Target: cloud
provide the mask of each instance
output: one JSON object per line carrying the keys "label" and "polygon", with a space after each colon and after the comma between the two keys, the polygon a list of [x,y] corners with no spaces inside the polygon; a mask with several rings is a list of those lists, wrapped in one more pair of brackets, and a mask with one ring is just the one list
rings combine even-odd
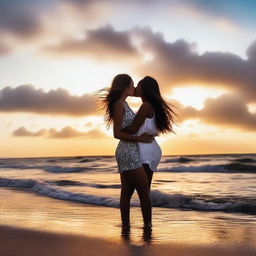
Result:
{"label": "cloud", "polygon": [[[25,0],[14,0],[10,1],[6,0],[0,0],[0,37],[1,37],[0,56],[3,55],[11,54],[25,48],[27,51],[30,46],[33,51],[35,46],[39,45],[53,37],[53,35],[50,30],[45,21],[50,18],[46,18],[48,12],[53,9],[56,4],[58,0],[33,1]],[[3,48],[4,46],[4,50],[1,50]]]}
{"label": "cloud", "polygon": [[[0,32],[1,42],[9,46],[8,54],[12,53],[18,49],[24,47],[28,49],[30,46],[33,51],[36,47],[61,40],[63,38],[76,36],[80,32],[85,29],[96,27],[103,24],[108,21],[113,10],[113,6],[102,1],[80,1],[58,0],[40,0],[36,1],[22,0],[14,0],[10,1],[6,0],[0,0]],[[0,51],[0,55],[6,54],[6,52]]]}
{"label": "cloud", "polygon": [[[143,42],[140,47],[144,49],[144,51],[149,52],[154,56],[153,59],[141,64],[133,66],[135,72],[137,71],[141,75],[151,75],[157,78],[165,89],[172,87],[186,84],[195,83],[199,85],[205,84],[205,86],[215,86],[226,87],[233,91],[238,91],[247,97],[249,101],[256,101],[256,73],[254,72],[256,67],[256,62],[253,56],[253,51],[251,50],[247,51],[248,56],[248,60],[244,60],[240,57],[234,54],[226,52],[206,52],[200,56],[195,50],[196,48],[196,43],[189,43],[182,39],[176,41],[171,43],[165,41],[164,36],[160,33],[155,33],[149,28],[137,28],[135,32],[138,36],[142,37]],[[248,49],[252,47],[251,45]]]}
{"label": "cloud", "polygon": [[248,48],[246,52],[247,55],[249,60],[254,61],[256,61],[256,41],[254,41]]}
{"label": "cloud", "polygon": [[25,137],[23,136],[30,137],[41,137],[43,136],[47,138],[57,138],[61,139],[79,137],[84,137],[88,139],[90,138],[91,139],[95,138],[97,139],[102,138],[106,138],[107,136],[106,134],[101,131],[97,128],[84,132],[79,131],[75,129],[70,126],[66,126],[59,131],[54,128],[46,129],[40,129],[40,130],[36,132],[32,132],[28,130],[24,127],[22,126],[12,132],[12,135],[18,137]]}
{"label": "cloud", "polygon": [[102,130],[97,129],[93,129],[87,132],[87,136],[90,138],[103,138],[107,137],[106,134],[101,131]]}
{"label": "cloud", "polygon": [[103,132],[96,128],[88,131],[86,132],[82,132],[78,131],[73,128],[69,126],[67,126],[62,129],[63,130],[58,131],[54,128],[50,129],[49,132],[49,138],[66,138],[77,137],[96,138],[102,138],[107,137]]}
{"label": "cloud", "polygon": [[[165,93],[173,87],[183,86],[187,83],[197,83],[202,86],[219,86],[229,88],[231,93],[219,98],[215,100],[209,98],[205,103],[205,108],[200,111],[190,108],[186,108],[186,112],[182,110],[185,117],[190,118],[195,116],[211,123],[224,124],[232,124],[243,129],[254,129],[255,116],[248,111],[247,104],[255,102],[256,94],[256,72],[255,74],[256,62],[255,57],[256,45],[254,41],[248,48],[247,51],[248,60],[244,60],[235,54],[218,52],[207,52],[201,55],[197,54],[196,49],[196,44],[187,42],[184,40],[178,40],[174,42],[166,42],[161,33],[155,33],[149,28],[136,28],[126,31],[115,31],[110,25],[96,30],[90,30],[87,39],[81,42],[86,43],[90,42],[91,47],[99,41],[104,41],[106,45],[100,44],[96,46],[97,51],[83,52],[85,58],[87,54],[92,58],[94,53],[96,58],[100,58],[98,54],[107,56],[111,59],[111,53],[114,48],[121,49],[121,54],[117,49],[115,58],[125,63],[126,58],[120,57],[126,55],[140,55],[142,59],[144,54],[152,53],[152,59],[145,61],[138,61],[132,65],[135,74],[142,77],[145,75],[151,75],[159,81],[161,87]],[[73,96],[63,89],[52,90],[47,93],[30,85],[21,85],[16,88],[6,87],[0,91],[0,111],[5,112],[29,112],[41,114],[80,116],[95,114],[97,110],[96,105],[96,97],[91,94],[85,94],[81,96]],[[136,45],[131,44],[131,38],[135,36],[142,41]],[[68,54],[77,54],[77,49],[73,48],[68,50]],[[61,54],[66,54],[65,50],[61,48]],[[215,115],[214,109],[218,110],[217,115]],[[239,109],[235,109],[234,102]],[[110,43],[115,39],[115,44]],[[219,109],[220,105],[224,110]]]}
{"label": "cloud", "polygon": [[40,129],[39,131],[35,132],[28,131],[25,127],[21,126],[23,127],[20,127],[14,131],[13,130],[13,135],[18,137],[23,136],[27,136],[36,137],[44,135],[47,132],[46,129]]}
{"label": "cloud", "polygon": [[[200,55],[196,51],[197,44],[194,42],[188,42],[182,39],[177,40],[173,42],[167,42],[162,34],[158,32],[153,32],[151,28],[147,27],[142,28],[137,27],[124,31],[116,31],[111,26],[107,26],[94,30],[88,31],[88,37],[82,41],[72,40],[64,41],[58,46],[52,47],[48,47],[47,50],[64,55],[84,56],[86,58],[94,58],[103,61],[120,61],[127,64],[127,68],[138,76],[150,75],[156,78],[166,93],[170,91],[172,87],[182,86],[193,83],[210,87],[227,87],[231,92],[238,91],[247,97],[248,101],[253,102],[256,100],[256,75],[255,42],[249,46],[247,51],[248,59],[244,60],[240,56],[227,52],[206,52]],[[151,57],[144,61],[149,54]],[[138,41],[132,44],[132,40]],[[134,61],[131,65],[131,59]]]}
{"label": "cloud", "polygon": [[3,88],[0,92],[0,112],[27,112],[39,114],[59,115],[74,116],[82,116],[95,114],[97,111],[96,100],[96,96],[89,94],[85,94],[81,96],[70,95],[68,91],[62,88],[59,88],[55,90],[50,90],[49,92],[45,92],[41,89],[36,89],[31,85],[21,85],[15,88],[7,87]]}
{"label": "cloud", "polygon": [[183,120],[196,118],[208,124],[220,125],[221,126],[236,128],[249,131],[256,131],[256,113],[250,113],[246,104],[246,100],[238,94],[224,94],[215,99],[210,98],[206,99],[203,110],[198,110],[192,107],[185,107],[181,108],[179,105],[180,110],[180,114]]}
{"label": "cloud", "polygon": [[43,52],[47,52],[53,54],[60,54],[75,56],[84,56],[89,57],[100,60],[102,62],[107,61],[120,60],[124,58],[126,62],[128,58],[129,59],[135,59],[140,56],[136,49],[132,44],[129,32],[127,31],[122,31],[118,32],[114,30],[112,26],[108,25],[97,29],[91,30],[87,30],[84,39],[80,40],[74,40],[74,39],[63,41],[59,46],[53,46],[45,47]]}
{"label": "cloud", "polygon": [[6,55],[10,54],[12,50],[11,49],[11,48],[1,42],[0,43],[0,55]]}
{"label": "cloud", "polygon": [[[221,23],[221,27],[226,27],[233,28],[236,23],[243,23],[244,20],[249,21],[254,25],[253,12],[256,3],[248,2],[235,3],[231,0],[224,3],[220,0],[219,1],[183,0],[166,0],[159,3],[153,0],[141,1],[99,0],[95,1],[91,0],[39,0],[35,1],[23,0],[2,0],[0,3],[0,31],[1,41],[7,42],[14,50],[22,44],[26,47],[29,41],[35,41],[40,45],[47,43],[51,43],[66,38],[75,36],[85,29],[94,29],[107,23],[112,22],[121,26],[129,24],[148,24],[153,25],[154,15],[164,15],[159,17],[168,19],[170,15],[166,16],[166,10],[181,8],[190,10],[206,17],[210,16],[212,21],[217,21],[217,24]],[[135,19],[139,14],[141,19]]]}
{"label": "cloud", "polygon": [[34,36],[42,30],[42,26],[39,18],[40,16],[40,9],[41,5],[35,2],[28,1],[22,0],[16,0],[10,1],[6,0],[2,0],[0,3],[0,29],[1,33],[11,34],[15,36],[22,37],[22,38]]}
{"label": "cloud", "polygon": [[[24,90],[14,92],[9,87],[9,94],[0,92],[0,110],[8,112],[12,111],[15,112],[20,111],[25,112],[30,112],[40,114],[49,114],[54,115],[58,114],[76,116],[80,116],[92,114],[96,112],[95,105],[92,109],[90,104],[96,104],[85,100],[88,95],[79,96],[70,96],[66,90],[60,89],[46,93],[41,90],[35,90],[33,87],[29,86]],[[246,98],[238,94],[225,94],[213,99],[212,97],[205,100],[203,109],[199,110],[192,107],[185,107],[175,99],[170,102],[177,108],[174,109],[178,116],[174,118],[178,122],[190,119],[198,119],[207,124],[212,124],[227,127],[239,128],[243,130],[256,131],[256,113],[251,113],[248,109],[246,101]],[[14,136],[41,136],[48,133],[50,137],[54,138],[78,137],[82,136],[93,137],[102,137],[102,132],[97,129],[93,129],[87,132],[80,132],[71,127],[68,126],[59,131],[53,128],[48,131],[42,129],[36,132],[31,132],[22,127],[14,131]]]}

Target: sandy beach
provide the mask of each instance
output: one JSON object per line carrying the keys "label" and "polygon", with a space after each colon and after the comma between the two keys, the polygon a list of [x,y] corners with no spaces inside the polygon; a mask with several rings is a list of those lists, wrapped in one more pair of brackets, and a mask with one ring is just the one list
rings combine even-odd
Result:
{"label": "sandy beach", "polygon": [[46,232],[5,226],[0,226],[0,238],[1,244],[0,251],[0,255],[7,256],[47,256],[53,255],[56,256],[74,255],[78,256],[93,255],[121,255],[125,256],[132,255],[177,255],[181,256],[185,255],[198,256],[213,256],[217,255],[234,256],[239,255],[254,256],[256,252],[254,249],[239,246],[229,247],[216,245],[210,246],[179,244],[172,243],[163,245],[134,245],[127,242],[116,241],[76,235],[70,235],[50,232]]}
{"label": "sandy beach", "polygon": [[[109,157],[58,158],[18,159],[2,159],[0,173],[0,256],[14,256],[103,255],[191,255],[199,256],[218,255],[230,256],[243,255],[256,255],[255,175],[248,166],[247,172],[228,172],[221,164],[230,165],[238,167],[237,161],[254,161],[254,156],[199,156],[169,159],[168,157],[163,158],[160,171],[155,173],[151,190],[153,226],[151,231],[143,229],[143,220],[137,193],[134,193],[131,203],[131,226],[130,233],[122,234],[119,204],[120,188],[120,181],[116,171],[114,159]],[[100,161],[100,167],[96,164]],[[189,163],[180,163],[184,161]]]}
{"label": "sandy beach", "polygon": [[228,215],[222,215],[222,219],[215,223],[212,215],[192,211],[184,212],[173,210],[160,217],[158,209],[154,207],[154,225],[151,233],[143,232],[140,211],[137,207],[131,209],[132,219],[131,235],[122,236],[119,224],[119,213],[118,209],[107,207],[101,207],[63,201],[45,197],[39,197],[25,190],[9,189],[1,188],[1,197],[0,252],[1,256],[36,256],[94,255],[112,255],[183,255],[208,256],[223,255],[228,256],[244,255],[248,256],[255,255],[253,224],[239,225],[234,224],[242,221],[242,215],[238,221],[228,219]]}

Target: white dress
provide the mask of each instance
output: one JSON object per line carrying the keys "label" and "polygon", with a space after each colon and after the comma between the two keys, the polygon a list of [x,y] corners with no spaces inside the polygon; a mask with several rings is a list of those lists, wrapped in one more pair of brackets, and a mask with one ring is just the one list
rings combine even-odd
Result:
{"label": "white dress", "polygon": [[[162,152],[160,147],[156,140],[155,141],[155,137],[151,143],[146,143],[138,142],[138,146],[140,154],[140,158],[143,164],[144,163],[148,163],[152,171],[156,171],[161,158]],[[155,120],[155,116],[154,114],[152,118],[145,118],[144,122],[140,127],[136,134],[138,136],[144,133],[153,134],[157,133],[156,121]]]}

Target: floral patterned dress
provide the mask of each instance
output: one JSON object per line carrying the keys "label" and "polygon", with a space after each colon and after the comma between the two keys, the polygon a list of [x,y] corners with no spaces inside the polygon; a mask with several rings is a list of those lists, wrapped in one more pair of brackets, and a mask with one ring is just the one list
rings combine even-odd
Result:
{"label": "floral patterned dress", "polygon": [[[118,167],[118,172],[120,173],[126,171],[132,170],[141,167],[143,167],[140,157],[138,145],[136,142],[132,142],[120,140],[115,151],[115,155]],[[124,112],[122,120],[122,129],[132,124],[135,117],[134,113],[125,100],[124,102]]]}

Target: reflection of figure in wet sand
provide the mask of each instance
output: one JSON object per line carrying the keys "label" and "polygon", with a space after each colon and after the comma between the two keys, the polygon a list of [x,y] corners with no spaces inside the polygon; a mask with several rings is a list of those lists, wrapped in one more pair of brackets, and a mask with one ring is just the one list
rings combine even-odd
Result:
{"label": "reflection of figure in wet sand", "polygon": [[[142,240],[149,244],[151,243],[152,237],[152,228],[150,227],[143,227],[143,229]],[[121,236],[124,242],[130,242],[130,228],[128,227],[122,227]]]}

